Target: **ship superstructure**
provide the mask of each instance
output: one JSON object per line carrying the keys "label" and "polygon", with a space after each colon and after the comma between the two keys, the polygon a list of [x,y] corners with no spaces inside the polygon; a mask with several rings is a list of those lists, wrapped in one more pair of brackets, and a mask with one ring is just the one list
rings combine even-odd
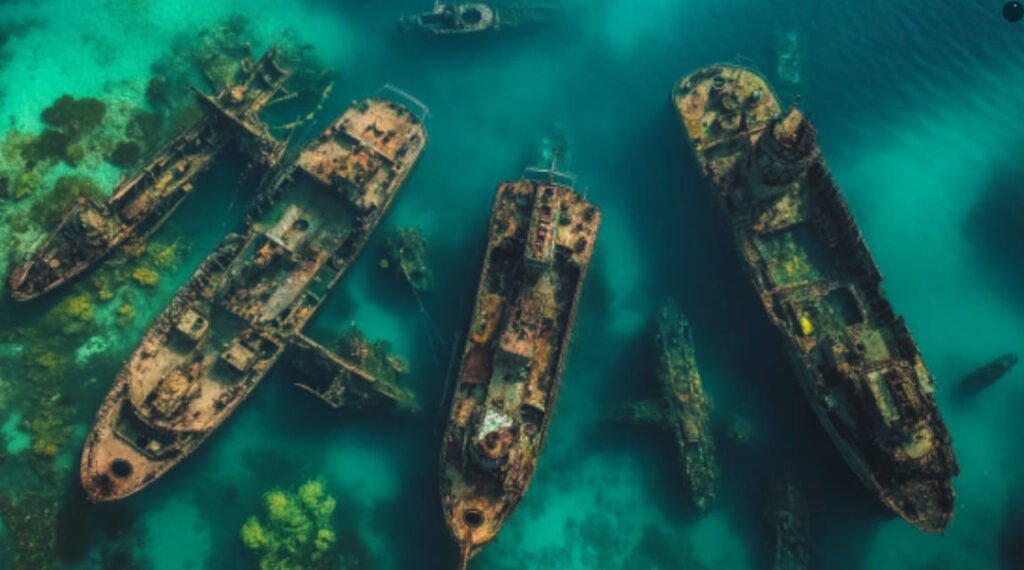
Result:
{"label": "ship superstructure", "polygon": [[952,518],[954,496],[951,479],[959,472],[949,436],[934,399],[935,384],[903,319],[897,315],[881,288],[882,277],[818,148],[815,128],[795,106],[783,112],[776,96],[760,75],[737,65],[712,65],[685,76],[673,90],[673,99],[702,169],[715,185],[717,201],[730,225],[739,257],[769,316],[784,339],[791,362],[807,398],[849,465],[892,511],[920,529],[940,533]]}
{"label": "ship superstructure", "polygon": [[532,478],[555,405],[582,285],[589,265],[601,217],[600,211],[581,195],[550,177],[538,180],[528,178],[499,185],[491,215],[486,252],[474,310],[455,383],[450,415],[441,453],[441,492],[443,509],[450,530],[461,551],[463,568],[483,545],[495,537],[521,500]]}
{"label": "ship superstructure", "polygon": [[57,226],[27,258],[13,268],[9,280],[12,297],[20,301],[30,300],[53,290],[88,270],[130,239],[144,239],[157,230],[193,190],[192,182],[224,151],[234,145],[261,167],[272,168],[283,154],[284,145],[274,140],[257,116],[282,91],[291,72],[279,64],[277,50],[270,50],[258,61],[242,60],[243,80],[212,97],[193,91],[205,114],[199,121],[159,151],[136,173],[120,182],[109,199],[102,203],[82,196],[67,206]]}
{"label": "ship superstructure", "polygon": [[344,360],[299,334],[352,263],[388,209],[424,147],[427,135],[420,119],[407,108],[382,97],[356,103],[302,151],[295,165],[280,172],[261,193],[250,215],[251,228],[245,236],[231,234],[204,263],[153,324],[119,374],[86,441],[81,464],[82,482],[91,501],[116,500],[145,487],[194,451],[243,402],[290,345],[313,358],[331,378],[309,389],[333,405],[366,400],[370,394],[387,399],[404,399],[405,393],[379,382],[357,366],[345,366]]}

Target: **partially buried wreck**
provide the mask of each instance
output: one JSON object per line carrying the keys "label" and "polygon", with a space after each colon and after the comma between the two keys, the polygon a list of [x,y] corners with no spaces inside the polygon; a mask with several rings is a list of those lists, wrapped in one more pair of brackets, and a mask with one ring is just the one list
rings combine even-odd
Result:
{"label": "partially buried wreck", "polygon": [[194,179],[214,162],[218,156],[233,145],[251,157],[254,165],[267,169],[276,166],[284,151],[284,145],[273,138],[258,117],[259,112],[272,103],[292,73],[278,62],[278,50],[272,48],[259,61],[243,60],[241,64],[243,77],[240,82],[223,90],[214,97],[193,91],[205,113],[199,121],[156,153],[138,172],[120,182],[109,199],[102,203],[88,197],[80,197],[67,206],[56,228],[23,260],[12,269],[9,282],[12,297],[19,301],[31,300],[49,292],[72,280],[97,264],[130,239],[144,239],[157,230],[192,191]]}
{"label": "partially buried wreck", "polygon": [[701,513],[707,513],[714,504],[719,471],[710,420],[711,402],[705,393],[697,364],[691,326],[680,308],[670,300],[662,306],[657,316],[655,341],[659,398],[652,400],[627,403],[617,415],[618,419],[640,424],[649,424],[669,431],[675,440],[679,451],[684,483],[694,504]]}
{"label": "partially buried wreck", "polygon": [[904,320],[896,314],[881,287],[882,277],[820,152],[813,124],[794,106],[784,111],[763,77],[747,68],[722,64],[702,68],[681,79],[671,94],[699,163],[714,185],[717,202],[731,229],[737,254],[771,321],[782,336],[800,384],[813,409],[854,472],[874,491],[888,508],[921,530],[940,533],[952,519],[954,498],[951,480],[959,471],[948,432],[936,406],[934,381]]}
{"label": "partially buried wreck", "polygon": [[421,119],[407,108],[383,97],[356,103],[302,151],[296,164],[278,173],[261,192],[250,214],[251,227],[246,236],[230,234],[205,261],[150,328],[117,377],[86,440],[81,463],[81,480],[91,502],[120,499],[144,488],[188,456],[216,430],[252,392],[288,348],[295,348],[326,377],[305,386],[331,405],[395,400],[402,405],[410,395],[303,337],[301,331],[356,258],[383,217],[425,146],[427,136]]}
{"label": "partially buried wreck", "polygon": [[582,285],[589,265],[601,219],[600,210],[568,185],[556,182],[550,170],[540,180],[528,178],[499,185],[491,215],[487,244],[475,306],[454,387],[449,419],[441,449],[441,493],[443,510],[449,529],[460,549],[462,567],[499,532],[525,494],[537,464],[557,398]]}

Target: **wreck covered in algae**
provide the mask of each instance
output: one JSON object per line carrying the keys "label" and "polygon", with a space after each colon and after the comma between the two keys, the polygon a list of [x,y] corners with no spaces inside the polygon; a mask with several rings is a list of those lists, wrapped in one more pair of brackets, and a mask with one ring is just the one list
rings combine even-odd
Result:
{"label": "wreck covered in algae", "polygon": [[524,179],[499,185],[491,215],[486,252],[475,306],[454,388],[451,409],[441,453],[441,498],[447,524],[460,549],[462,566],[499,532],[527,490],[543,445],[559,388],[582,285],[588,268],[601,219],[600,210],[568,186],[554,182],[556,174],[546,170],[544,179]]}
{"label": "wreck covered in algae", "polygon": [[688,75],[675,86],[672,96],[699,163],[716,188],[717,202],[729,222],[739,257],[773,324],[782,335],[801,386],[815,412],[853,470],[891,510],[921,530],[940,533],[952,519],[954,496],[951,478],[959,473],[950,438],[934,401],[935,384],[904,321],[894,312],[881,287],[882,277],[821,154],[814,127],[795,106],[784,112],[765,79],[751,70],[731,65],[712,65]]}
{"label": "wreck covered in algae", "polygon": [[811,532],[807,501],[802,489],[792,477],[787,476],[771,489],[770,508],[768,515],[768,530],[771,549],[772,570],[809,570],[814,567],[813,552],[811,545]]}
{"label": "wreck covered in algae", "polygon": [[[261,193],[250,214],[251,228],[246,236],[229,235],[206,260],[150,328],[117,377],[86,440],[81,463],[81,479],[90,501],[121,499],[147,486],[194,451],[247,397],[291,344],[323,361],[332,375],[328,384],[347,382],[353,393],[375,393],[384,399],[405,397],[302,336],[301,331],[365,246],[367,239],[380,222],[425,146],[427,136],[421,119],[405,107],[383,98],[373,98],[354,105],[301,152],[296,164],[278,173]],[[350,401],[342,387],[326,388],[323,397],[340,405]]]}
{"label": "wreck covered in algae", "polygon": [[196,91],[196,97],[206,113],[199,121],[159,151],[136,173],[120,182],[109,199],[103,204],[89,197],[77,197],[65,209],[56,228],[27,258],[13,268],[9,281],[12,297],[20,301],[30,300],[46,293],[73,279],[101,261],[131,238],[144,239],[157,230],[193,190],[192,183],[219,155],[234,143],[253,159],[255,165],[269,168],[275,166],[285,148],[272,137],[257,116],[283,89],[291,72],[278,64],[277,50],[269,50],[259,61],[243,60],[241,65],[244,76],[238,84],[224,89],[214,98]]}
{"label": "wreck covered in algae", "polygon": [[628,403],[618,415],[619,419],[649,424],[671,431],[679,448],[686,485],[696,506],[701,513],[706,513],[714,503],[718,468],[715,456],[715,448],[710,421],[711,404],[704,392],[696,360],[691,328],[683,313],[674,302],[667,302],[658,313],[656,338],[657,352],[657,376],[661,394],[659,400]]}

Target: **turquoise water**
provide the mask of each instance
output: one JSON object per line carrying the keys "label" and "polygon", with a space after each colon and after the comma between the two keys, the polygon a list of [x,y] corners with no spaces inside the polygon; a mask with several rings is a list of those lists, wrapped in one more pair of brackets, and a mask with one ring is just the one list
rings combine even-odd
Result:
{"label": "turquoise water", "polygon": [[[454,337],[466,326],[479,269],[486,219],[497,182],[517,176],[541,137],[558,124],[571,141],[571,168],[605,215],[548,444],[527,497],[499,537],[472,565],[479,569],[558,568],[764,568],[763,492],[775,473],[791,469],[808,488],[816,554],[825,569],[1013,568],[1001,555],[1006,541],[1020,540],[1016,499],[1024,489],[1017,424],[1024,391],[1017,371],[965,406],[952,400],[954,382],[974,368],[1024,343],[1024,305],[1019,288],[1024,202],[1020,197],[1024,70],[1024,27],[1003,22],[996,1],[854,2],[717,0],[571,1],[573,22],[523,35],[435,42],[398,36],[392,22],[399,14],[429,7],[429,1],[347,1],[46,0],[0,4],[0,118],[9,132],[38,133],[41,111],[62,94],[103,99],[109,107],[103,130],[124,119],[118,109],[142,106],[152,64],[184,49],[181,41],[236,14],[249,18],[245,35],[256,51],[286,36],[311,46],[314,57],[333,70],[334,90],[307,135],[388,81],[413,93],[431,107],[428,148],[381,229],[419,225],[427,235],[438,286],[423,297],[425,316],[407,290],[380,274],[378,235],[311,326],[312,336],[328,340],[355,322],[372,338],[385,338],[411,362],[410,386],[420,395],[423,411],[409,416],[331,411],[292,387],[285,369],[273,373],[240,411],[190,459],[149,489],[117,505],[86,507],[74,487],[81,440],[122,359],[134,348],[146,325],[220,238],[240,222],[248,194],[238,183],[240,164],[230,159],[198,180],[195,195],[153,239],[183,247],[154,290],[119,284],[133,293],[134,323],[123,329],[114,324],[118,301],[96,304],[93,329],[51,342],[64,363],[57,381],[39,382],[25,363],[52,307],[90,291],[88,281],[29,306],[0,301],[0,494],[23,508],[0,529],[0,568],[13,564],[18,525],[40,535],[39,564],[71,568],[129,567],[127,559],[157,570],[256,566],[238,535],[246,518],[260,512],[263,492],[320,477],[338,501],[334,523],[340,541],[363,568],[449,568],[455,563],[439,508],[436,472],[447,364]],[[760,67],[786,99],[796,96],[817,125],[822,146],[879,264],[892,302],[907,319],[940,386],[938,397],[961,464],[955,520],[943,536],[929,536],[888,515],[843,465],[796,388],[777,341],[739,270],[667,97],[674,81],[701,65],[740,57]],[[676,296],[694,326],[699,362],[720,423],[738,414],[753,423],[755,436],[747,447],[720,443],[723,478],[716,509],[701,519],[688,507],[671,441],[660,434],[606,421],[620,401],[653,393],[650,320],[667,295]],[[39,189],[21,200],[0,199],[0,249],[17,248],[15,221],[68,171],[91,176],[108,192],[120,172],[102,160],[88,159],[78,167],[55,166]],[[801,84],[787,85],[775,69],[788,32],[799,38]],[[53,449],[36,433],[52,434],[32,421],[49,413],[63,421]]]}

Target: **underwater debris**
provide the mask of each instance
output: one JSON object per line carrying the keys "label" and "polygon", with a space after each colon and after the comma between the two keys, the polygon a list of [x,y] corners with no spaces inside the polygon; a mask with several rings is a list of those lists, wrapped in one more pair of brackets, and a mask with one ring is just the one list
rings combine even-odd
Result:
{"label": "underwater debris", "polygon": [[661,427],[672,432],[679,448],[686,484],[696,507],[702,513],[706,513],[714,503],[718,468],[715,456],[715,448],[709,417],[711,409],[710,401],[705,395],[696,361],[691,328],[683,313],[674,302],[668,302],[659,311],[656,326],[657,378],[661,394],[657,401],[628,402],[617,414],[617,419]]}
{"label": "underwater debris", "polygon": [[247,548],[259,555],[259,569],[264,570],[328,570],[338,567],[334,557],[337,539],[331,520],[336,504],[335,499],[326,492],[323,480],[313,480],[302,484],[294,493],[277,489],[267,492],[263,497],[265,513],[263,517],[252,516],[245,521],[240,533],[241,539]]}
{"label": "underwater debris", "polygon": [[[144,488],[190,455],[241,405],[295,340],[355,259],[390,207],[427,142],[423,122],[410,109],[382,97],[355,103],[300,152],[297,161],[269,178],[249,212],[250,230],[245,236],[231,233],[201,265],[153,323],[123,367],[103,403],[85,443],[80,470],[83,485],[91,502],[117,500]],[[389,358],[385,363],[395,368],[397,361]]]}
{"label": "underwater debris", "polygon": [[117,309],[116,316],[116,323],[119,328],[124,329],[128,329],[134,322],[136,314],[134,306],[131,302],[130,297],[126,295],[125,302]]}
{"label": "underwater debris", "polygon": [[562,10],[556,6],[533,3],[492,4],[480,2],[446,3],[436,2],[431,11],[399,18],[397,24],[400,30],[408,32],[415,31],[438,35],[458,35],[492,31],[504,31],[552,21],[562,17]]}
{"label": "underwater debris", "polygon": [[348,330],[339,340],[337,354],[301,334],[294,339],[288,360],[290,367],[301,375],[301,379],[294,382],[296,386],[309,392],[334,408],[349,406],[359,408],[386,403],[403,412],[415,412],[420,408],[416,395],[400,384],[408,372],[408,363],[402,358],[392,354],[389,342],[381,340],[371,343],[353,322]]}
{"label": "underwater debris", "polygon": [[579,299],[602,217],[598,208],[568,186],[554,180],[570,178],[549,170],[543,179],[527,178],[499,185],[492,210],[481,279],[455,385],[441,456],[441,497],[447,525],[460,550],[462,568],[500,531],[527,491],[540,455],[557,397]]}
{"label": "underwater debris", "polygon": [[806,499],[801,488],[792,477],[787,476],[772,489],[769,512],[767,513],[768,529],[768,536],[771,546],[771,570],[809,570],[813,565],[808,508]]}
{"label": "underwater debris", "polygon": [[1014,353],[1007,353],[998,357],[967,375],[962,379],[957,387],[957,393],[960,398],[971,398],[995,383],[1006,375],[1016,366],[1019,361],[1018,355]]}
{"label": "underwater debris", "polygon": [[385,270],[396,269],[415,291],[424,291],[433,287],[433,273],[426,260],[427,252],[427,245],[425,237],[421,229],[417,228],[400,228],[389,233],[384,241],[385,253],[380,263],[380,267]]}
{"label": "underwater debris", "polygon": [[815,127],[794,105],[784,112],[773,90],[758,73],[735,65],[715,64],[690,73],[675,86],[672,97],[699,164],[717,189],[714,195],[732,230],[734,246],[769,318],[783,338],[805,396],[851,468],[888,508],[922,531],[941,532],[951,521],[955,496],[951,479],[959,473],[949,434],[934,400],[935,383],[904,320],[896,314],[881,287],[882,277],[819,149]]}

